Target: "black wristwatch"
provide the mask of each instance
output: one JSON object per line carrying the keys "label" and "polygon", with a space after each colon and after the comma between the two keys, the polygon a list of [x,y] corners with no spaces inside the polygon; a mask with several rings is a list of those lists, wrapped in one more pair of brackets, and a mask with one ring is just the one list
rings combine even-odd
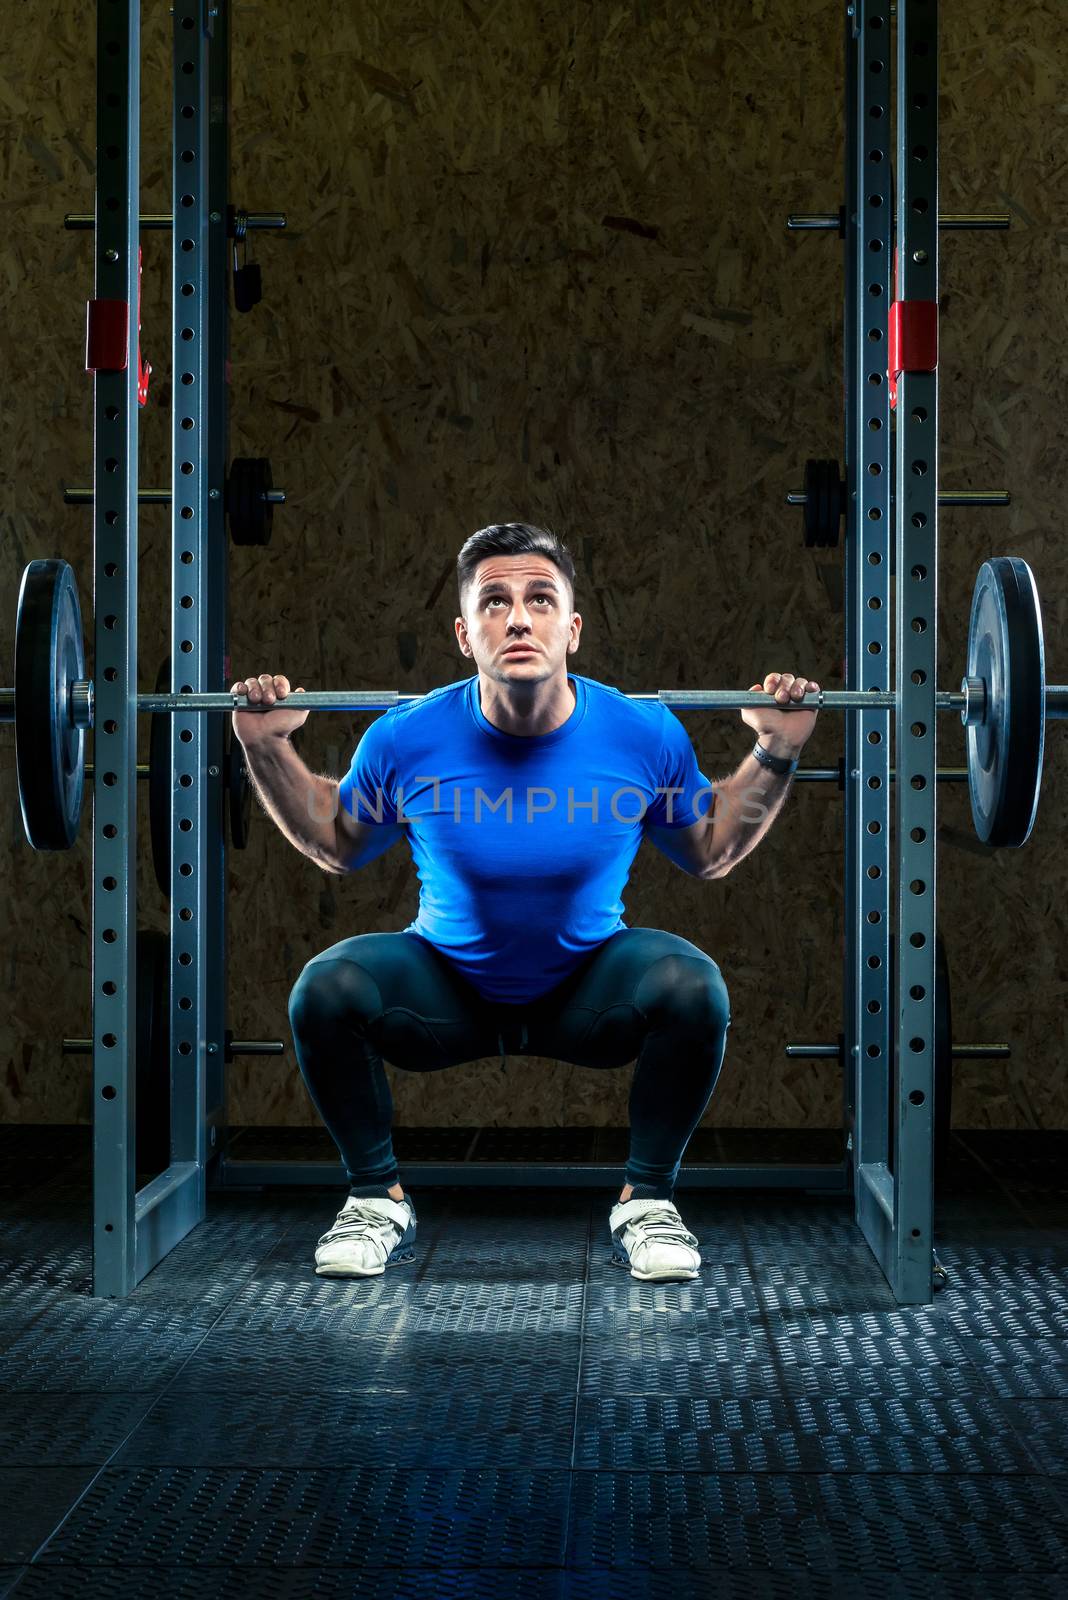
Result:
{"label": "black wristwatch", "polygon": [[793,773],[797,768],[799,764],[797,759],[792,760],[774,756],[760,745],[758,741],[755,745],[752,753],[759,764],[778,775],[785,775]]}

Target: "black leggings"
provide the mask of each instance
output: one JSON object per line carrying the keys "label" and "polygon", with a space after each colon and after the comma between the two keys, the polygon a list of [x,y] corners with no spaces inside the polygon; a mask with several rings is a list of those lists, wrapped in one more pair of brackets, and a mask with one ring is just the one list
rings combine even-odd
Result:
{"label": "black leggings", "polygon": [[658,929],[625,928],[608,938],[556,987],[531,1002],[510,1006],[484,999],[431,944],[408,932],[363,934],[340,941],[308,962],[291,991],[289,1013],[299,1065],[312,1100],[341,1153],[353,1195],[377,1195],[401,1181],[391,1142],[393,1101],[382,1058],[404,1071],[433,1071],[512,1050],[594,1068],[619,1068],[637,1059],[629,1099],[630,1151],[624,1179],[647,1197],[671,1199],[685,1147],[706,1110],[720,1073],[730,1021],[729,995],[716,962],[685,939]]}

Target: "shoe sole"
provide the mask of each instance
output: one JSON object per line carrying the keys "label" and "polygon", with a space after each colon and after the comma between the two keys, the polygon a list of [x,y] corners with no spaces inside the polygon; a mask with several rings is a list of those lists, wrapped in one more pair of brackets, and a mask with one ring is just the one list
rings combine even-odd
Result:
{"label": "shoe sole", "polygon": [[628,1258],[617,1251],[613,1251],[610,1264],[630,1268],[630,1273],[636,1280],[648,1282],[669,1282],[694,1281],[700,1277],[700,1268],[689,1270],[681,1269],[671,1272],[656,1273],[642,1272],[633,1267]]}
{"label": "shoe sole", "polygon": [[360,1270],[352,1268],[315,1266],[315,1275],[325,1277],[345,1278],[350,1277],[366,1277],[383,1275],[386,1267],[396,1266],[413,1262],[415,1258],[413,1249],[406,1247],[402,1253],[399,1249],[391,1253],[382,1267]]}

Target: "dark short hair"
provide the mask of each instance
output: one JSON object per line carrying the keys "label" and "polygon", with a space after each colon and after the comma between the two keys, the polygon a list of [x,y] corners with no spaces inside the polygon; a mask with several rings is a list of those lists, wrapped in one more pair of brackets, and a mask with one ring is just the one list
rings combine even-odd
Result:
{"label": "dark short hair", "polygon": [[461,612],[464,604],[464,595],[480,562],[493,555],[539,554],[553,562],[567,581],[570,590],[572,611],[575,597],[575,568],[571,553],[552,531],[524,523],[489,524],[466,539],[457,559],[457,577]]}

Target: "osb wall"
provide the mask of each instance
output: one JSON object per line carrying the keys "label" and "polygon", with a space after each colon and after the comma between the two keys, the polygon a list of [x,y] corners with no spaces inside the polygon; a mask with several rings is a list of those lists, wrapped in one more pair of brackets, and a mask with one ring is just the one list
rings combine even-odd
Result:
{"label": "osb wall", "polygon": [[[362,0],[359,5],[265,3],[234,8],[233,196],[240,205],[288,212],[289,232],[257,241],[267,297],[233,327],[232,454],[268,454],[290,497],[269,549],[232,553],[234,671],[280,670],[307,687],[384,686],[415,693],[469,673],[454,644],[454,557],[464,537],[491,519],[548,521],[574,548],[585,633],[575,669],[625,689],[746,684],[780,667],[841,683],[840,552],[805,552],[798,515],[783,505],[808,456],[841,453],[841,250],[834,237],[787,235],[788,210],[835,209],[841,197],[841,5],[569,0]],[[1060,532],[1065,494],[1064,132],[1068,49],[1055,0],[1009,16],[992,0],[945,8],[942,209],[1009,209],[1011,234],[944,237],[942,484],[1012,489],[1010,512],[948,512],[942,521],[940,682],[958,684],[974,571],[994,552],[1031,560],[1043,594],[1053,679],[1061,674],[1068,568]],[[91,470],[91,385],[81,369],[91,239],[60,231],[62,212],[93,207],[94,7],[51,3],[9,34],[0,83],[4,369],[3,640],[10,662],[16,587],[27,559],[62,554],[76,565],[87,619],[93,603],[89,514],[62,508],[59,491]],[[702,886],[645,847],[628,886],[627,921],[683,933],[720,962],[734,1001],[730,1052],[708,1120],[730,1125],[829,1126],[839,1121],[838,1067],[785,1060],[786,1041],[834,1038],[840,1024],[842,803],[834,786],[797,787],[769,840],[727,880]],[[1025,852],[991,855],[975,843],[964,788],[941,790],[940,919],[948,937],[958,1038],[1011,1042],[1012,1062],[958,1065],[956,1119],[963,1126],[1064,1126],[1065,870],[1057,865],[1068,760],[1053,729],[1039,823]],[[239,1062],[229,1078],[233,1122],[315,1122],[288,1040],[286,995],[308,957],[352,932],[401,929],[415,915],[417,884],[405,846],[345,880],[322,875],[258,815],[250,849],[231,858],[230,1024],[238,1034],[286,1038],[284,1060]],[[60,1056],[61,1035],[89,1032],[89,827],[65,857],[34,856],[21,836],[10,728],[0,730],[9,858],[1,907],[7,1003],[0,1038],[0,1113],[9,1120],[87,1121],[89,1063]],[[514,1057],[424,1077],[391,1071],[398,1120],[406,1123],[621,1124],[631,1077]],[[156,370],[142,425],[142,483],[168,482],[169,240],[145,236],[144,347]],[[143,209],[169,210],[169,25],[165,7],[145,7]],[[169,530],[165,512],[145,512],[141,531],[141,690],[151,688],[168,633]],[[737,718],[683,717],[710,777],[728,774],[752,743]],[[302,752],[317,771],[343,771],[367,718],[322,717],[309,723]],[[806,752],[812,764],[833,765],[841,748],[840,720],[824,715]],[[141,922],[164,927],[165,913],[143,851]],[[941,720],[940,759],[963,760],[963,730]]]}

